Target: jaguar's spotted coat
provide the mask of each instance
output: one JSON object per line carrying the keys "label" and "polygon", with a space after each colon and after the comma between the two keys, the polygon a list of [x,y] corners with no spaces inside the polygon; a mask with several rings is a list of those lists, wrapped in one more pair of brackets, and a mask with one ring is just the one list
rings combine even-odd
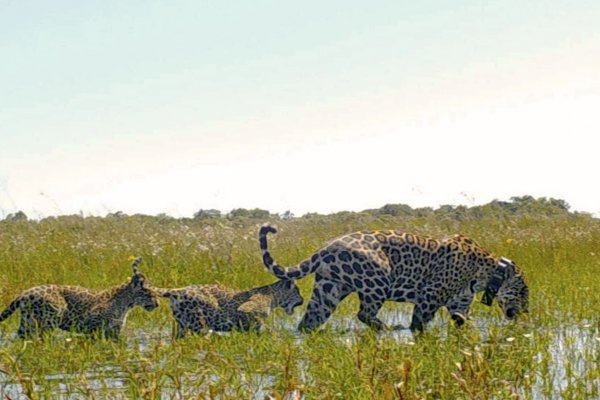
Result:
{"label": "jaguar's spotted coat", "polygon": [[162,296],[168,298],[172,309],[173,316],[177,322],[176,338],[183,337],[187,331],[200,332],[210,329],[217,331],[222,331],[259,329],[263,320],[270,314],[271,308],[282,307],[288,315],[292,314],[295,307],[302,304],[303,300],[294,282],[290,280],[280,280],[272,284],[243,291],[236,290],[220,285],[195,285],[174,289],[162,289]]}
{"label": "jaguar's spotted coat", "polygon": [[266,234],[278,232],[273,226],[265,225],[259,229],[259,241],[264,265],[278,279],[299,279],[311,273],[315,274],[314,288],[304,316],[298,328],[302,330],[312,330],[323,324],[329,317],[340,301],[353,292],[357,292],[360,303],[359,320],[376,329],[380,329],[385,326],[375,315],[386,300],[415,303],[410,328],[421,332],[440,307],[445,306],[459,326],[463,323],[475,293],[486,290],[497,298],[507,318],[512,318],[517,314],[528,310],[528,288],[518,267],[510,261],[503,267],[500,281],[491,279],[499,269],[499,259],[468,238],[458,235],[448,239],[437,240],[432,238],[391,230],[357,232],[334,239],[307,259],[294,267],[284,268],[275,263],[268,250]]}
{"label": "jaguar's spotted coat", "polygon": [[20,322],[17,334],[21,339],[41,334],[46,331],[56,328],[89,334],[96,333],[106,337],[114,338],[118,336],[124,324],[127,313],[135,306],[141,306],[147,311],[151,311],[158,306],[158,293],[146,282],[145,278],[139,271],[137,267],[141,260],[138,256],[132,263],[133,275],[128,282],[102,291],[96,292],[77,286],[55,285],[50,284],[29,288],[16,297],[0,315],[0,321],[5,320],[18,309],[20,310]]}

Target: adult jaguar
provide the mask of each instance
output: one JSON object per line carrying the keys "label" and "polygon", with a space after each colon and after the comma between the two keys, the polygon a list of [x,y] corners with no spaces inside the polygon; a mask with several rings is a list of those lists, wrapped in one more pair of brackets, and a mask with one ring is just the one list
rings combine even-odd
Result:
{"label": "adult jaguar", "polygon": [[102,291],[96,292],[77,286],[55,285],[51,284],[33,287],[25,290],[13,300],[10,304],[0,315],[0,321],[4,320],[18,309],[20,310],[20,322],[17,334],[21,339],[41,334],[46,331],[55,328],[89,334],[97,333],[105,337],[115,338],[119,335],[128,312],[135,306],[141,306],[147,311],[151,311],[158,306],[158,294],[137,268],[142,258],[138,257],[131,264],[133,275],[128,282]]}
{"label": "adult jaguar", "polygon": [[197,333],[211,329],[215,331],[229,331],[234,330],[247,331],[251,329],[258,330],[261,326],[262,320],[268,316],[273,308],[282,307],[289,316],[293,313],[295,307],[302,304],[303,300],[294,282],[290,280],[279,280],[272,284],[241,291],[216,284],[208,285],[195,285],[174,289],[161,289],[162,296],[169,299],[173,315],[177,323],[175,338],[182,338],[188,330]]}
{"label": "adult jaguar", "polygon": [[305,331],[314,330],[327,320],[340,301],[353,292],[357,292],[360,303],[358,319],[374,329],[381,329],[386,327],[377,317],[377,313],[385,300],[415,303],[410,329],[421,332],[440,307],[445,306],[458,326],[464,322],[475,293],[485,291],[484,302],[489,306],[494,296],[502,308],[505,316],[510,319],[528,310],[528,289],[520,269],[510,260],[494,256],[470,239],[460,235],[440,240],[398,231],[387,230],[358,232],[336,238],[296,266],[285,268],[275,263],[268,250],[266,234],[278,231],[268,224],[259,229],[259,242],[264,266],[278,279],[299,279],[311,273],[315,273],[315,281],[311,298],[298,329]]}

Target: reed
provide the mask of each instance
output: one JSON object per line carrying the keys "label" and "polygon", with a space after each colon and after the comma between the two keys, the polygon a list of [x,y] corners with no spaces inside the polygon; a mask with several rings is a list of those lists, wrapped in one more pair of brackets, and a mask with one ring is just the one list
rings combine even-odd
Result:
{"label": "reed", "polygon": [[[492,252],[514,259],[523,269],[530,287],[530,315],[512,323],[503,320],[499,309],[473,303],[471,321],[461,329],[453,328],[445,311],[440,311],[426,332],[416,339],[407,331],[375,333],[356,322],[357,300],[354,295],[343,301],[322,332],[300,335],[295,330],[304,306],[292,318],[276,311],[260,333],[209,334],[172,341],[172,322],[167,302],[149,314],[135,308],[130,314],[120,340],[96,340],[60,331],[29,341],[15,339],[18,317],[0,323],[0,398],[181,398],[232,399],[243,398],[308,399],[539,398],[598,398],[600,394],[600,278],[600,221],[585,215],[519,215],[512,217],[445,218],[438,215],[399,217],[366,213],[342,213],[328,216],[314,216],[272,221],[281,232],[272,238],[272,251],[283,266],[298,263],[334,236],[362,229],[395,228],[435,237],[459,233],[470,236]],[[45,283],[72,284],[101,289],[121,282],[130,272],[122,266],[130,256],[143,256],[145,276],[158,287],[171,287],[217,282],[242,289],[272,283],[274,278],[262,268],[256,237],[257,228],[266,221],[247,218],[200,220],[132,216],[97,218],[72,216],[32,221],[0,221],[0,304],[5,307],[14,295],[28,287]],[[381,317],[408,320],[411,308],[407,305],[386,304]],[[309,297],[313,278],[297,282],[306,301]]]}

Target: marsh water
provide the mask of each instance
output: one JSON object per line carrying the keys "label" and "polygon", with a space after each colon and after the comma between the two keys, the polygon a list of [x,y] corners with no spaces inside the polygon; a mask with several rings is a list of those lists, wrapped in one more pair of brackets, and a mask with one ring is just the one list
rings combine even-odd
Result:
{"label": "marsh water", "polygon": [[[520,393],[524,398],[541,399],[560,399],[566,388],[572,384],[584,385],[590,393],[600,393],[600,379],[588,377],[588,369],[595,367],[588,360],[600,361],[600,333],[598,327],[584,321],[580,325],[547,329],[539,329],[518,333],[533,341],[541,336],[548,345],[545,354],[550,354],[550,358],[544,356],[543,351],[536,354],[533,361],[540,364],[540,368],[531,372],[532,385],[526,393]],[[107,363],[103,366],[87,370],[83,373],[70,374],[62,372],[58,364],[54,372],[43,377],[44,382],[37,382],[27,389],[22,382],[9,381],[5,371],[0,370],[0,399],[25,399],[36,393],[42,398],[69,399],[110,398],[118,399],[127,398],[126,390],[131,383],[126,367]],[[161,387],[159,398],[164,399],[182,399],[190,397],[209,398],[206,394],[210,384],[221,379],[216,375],[207,374],[200,376],[189,375],[181,378],[177,385]],[[247,373],[242,371],[239,380],[243,385],[242,390],[249,399],[267,399],[274,379],[270,374]],[[156,345],[171,346],[171,332],[164,329],[159,333],[140,330],[135,332],[136,339],[126,341],[130,351],[147,352]],[[357,339],[357,333],[367,329],[353,318],[335,316],[328,322],[332,333],[343,343],[351,344]],[[392,339],[400,346],[414,346],[416,339],[408,329],[397,329],[376,334],[379,339]],[[392,326],[409,326],[411,314],[391,309],[383,309],[380,313],[381,319]],[[298,344],[305,340],[305,336],[297,333],[295,327],[301,316],[287,319],[275,318],[271,321],[274,329],[285,330],[294,335]],[[478,318],[470,325],[479,332],[481,342],[487,341],[489,328],[503,322],[491,318],[485,319]],[[438,316],[431,324],[441,326],[449,323],[448,318]],[[8,341],[19,340],[9,334],[3,337],[0,348],[5,346]],[[288,393],[284,398],[293,399],[304,398],[297,393]],[[442,329],[439,340],[439,346],[443,346],[446,339]],[[71,335],[58,332],[59,336],[67,341],[72,340]],[[506,346],[510,346],[514,338],[506,337]],[[200,350],[196,356],[201,363],[203,355]],[[85,391],[77,388],[85,380]],[[227,337],[227,333],[217,334]],[[231,397],[236,397],[232,390]]]}

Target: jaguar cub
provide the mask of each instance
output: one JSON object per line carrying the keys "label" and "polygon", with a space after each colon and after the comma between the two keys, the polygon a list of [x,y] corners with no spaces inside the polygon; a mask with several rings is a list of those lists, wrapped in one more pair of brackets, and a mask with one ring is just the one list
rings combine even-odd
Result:
{"label": "jaguar cub", "polygon": [[210,329],[217,331],[229,331],[234,330],[247,331],[251,329],[259,330],[263,320],[270,314],[271,310],[277,307],[283,308],[287,314],[291,315],[296,307],[302,304],[303,300],[296,285],[290,280],[280,280],[272,284],[243,291],[235,290],[218,284],[210,285],[195,285],[174,289],[162,289],[162,296],[169,299],[172,310],[173,316],[177,322],[175,337],[181,338],[189,331],[197,333]]}
{"label": "jaguar cub", "polygon": [[158,306],[158,294],[151,286],[137,268],[142,258],[135,258],[131,265],[133,272],[131,279],[126,283],[98,292],[77,286],[55,285],[51,284],[34,287],[27,289],[17,296],[0,315],[0,321],[5,320],[18,309],[20,310],[20,322],[17,334],[19,338],[27,338],[55,328],[89,334],[96,333],[109,338],[117,338],[124,324],[127,313],[135,306],[141,306],[147,311],[151,311]]}

